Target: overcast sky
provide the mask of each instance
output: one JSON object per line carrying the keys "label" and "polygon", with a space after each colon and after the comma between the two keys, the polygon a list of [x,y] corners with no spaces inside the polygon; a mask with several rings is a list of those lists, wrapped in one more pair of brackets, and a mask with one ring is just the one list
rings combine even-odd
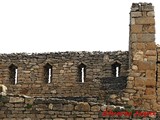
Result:
{"label": "overcast sky", "polygon": [[[26,52],[28,53],[37,52],[46,52],[69,51],[110,51],[121,50],[123,51],[128,50],[129,32],[129,15],[131,4],[134,2],[140,2],[140,0],[77,0],[1,0],[0,3],[0,53]],[[160,43],[160,0],[141,0],[141,2],[152,2],[155,7],[156,31],[156,40],[157,44]]]}

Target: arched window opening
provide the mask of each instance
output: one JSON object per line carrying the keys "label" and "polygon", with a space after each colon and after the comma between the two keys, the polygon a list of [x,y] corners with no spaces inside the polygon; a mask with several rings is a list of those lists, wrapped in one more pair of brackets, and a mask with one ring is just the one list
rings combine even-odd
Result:
{"label": "arched window opening", "polygon": [[13,64],[12,64],[9,66],[10,78],[11,83],[16,85],[18,82],[18,67]]}
{"label": "arched window opening", "polygon": [[83,82],[85,82],[86,74],[86,65],[82,63],[77,67],[79,68],[78,73],[79,71],[79,82],[85,83]]}
{"label": "arched window opening", "polygon": [[117,62],[116,61],[113,65],[112,63],[112,75],[115,77],[119,77],[120,75],[120,70],[121,64]]}
{"label": "arched window opening", "polygon": [[52,67],[48,62],[44,67],[44,78],[46,83],[51,83],[52,79]]}

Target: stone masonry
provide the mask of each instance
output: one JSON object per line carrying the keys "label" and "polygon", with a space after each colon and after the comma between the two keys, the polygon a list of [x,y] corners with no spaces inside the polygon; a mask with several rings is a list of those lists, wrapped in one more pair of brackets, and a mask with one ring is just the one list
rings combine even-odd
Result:
{"label": "stone masonry", "polygon": [[[106,86],[110,84],[110,83],[103,82],[107,77],[114,78],[113,74],[112,65],[117,62],[121,64],[120,71],[120,77],[127,76],[128,74],[128,52],[115,51],[117,52],[73,52],[53,53],[33,54],[29,55],[24,53],[20,54],[0,54],[0,84],[4,84],[8,89],[8,93],[21,94],[37,97],[92,97],[96,97],[102,100],[104,100],[106,96],[105,92],[109,92],[103,87],[106,83]],[[52,74],[51,83],[47,83],[45,79],[45,72],[44,68],[47,63],[52,67]],[[14,84],[12,79],[10,77],[11,75],[10,70],[10,66],[14,67],[15,65],[18,70],[18,80],[17,78],[18,83]],[[79,66],[83,63],[86,67],[86,74],[85,78],[84,83],[80,82],[79,79],[80,75],[79,70]]]}
{"label": "stone masonry", "polygon": [[130,17],[130,29],[129,48],[129,52],[116,51],[112,52],[70,52],[48,53],[28,54],[24,53],[10,54],[0,54],[0,120],[55,120],[102,120],[113,119],[102,116],[102,112],[109,108],[105,107],[111,104],[118,105],[131,106],[136,110],[151,111],[155,111],[158,113],[160,110],[160,46],[155,44],[155,23],[154,6],[150,3],[133,3],[131,8]]}
{"label": "stone masonry", "polygon": [[129,62],[130,67],[129,71],[128,84],[126,90],[126,96],[130,98],[129,99],[128,104],[135,106],[140,107],[144,109],[160,110],[160,107],[158,103],[159,100],[157,98],[159,94],[158,91],[159,86],[158,83],[159,83],[156,64],[157,64],[157,48],[155,44],[155,27],[154,12],[154,8],[151,3],[133,3],[132,6],[130,14],[130,37],[129,46],[130,44],[129,52],[130,56],[129,58],[130,64]]}

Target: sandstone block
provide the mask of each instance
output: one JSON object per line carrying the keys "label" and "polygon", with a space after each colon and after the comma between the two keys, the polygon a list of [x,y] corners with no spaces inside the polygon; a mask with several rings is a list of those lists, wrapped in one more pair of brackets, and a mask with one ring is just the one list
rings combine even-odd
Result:
{"label": "sandstone block", "polygon": [[129,101],[129,98],[124,97],[120,98],[124,101]]}
{"label": "sandstone block", "polygon": [[95,112],[99,112],[100,110],[100,106],[96,105],[91,107],[91,111]]}
{"label": "sandstone block", "polygon": [[141,17],[142,15],[142,13],[140,12],[131,12],[131,17],[133,18],[136,17],[134,18],[138,17]]}
{"label": "sandstone block", "polygon": [[145,54],[148,56],[156,56],[156,50],[147,50]]}
{"label": "sandstone block", "polygon": [[134,34],[138,33],[142,33],[142,25],[131,25],[131,33],[136,33]]}
{"label": "sandstone block", "polygon": [[10,98],[9,102],[12,103],[23,103],[24,102],[24,98],[18,97],[10,97]]}
{"label": "sandstone block", "polygon": [[104,106],[101,106],[100,110],[101,108],[101,111],[106,111],[107,106],[106,105],[102,105]]}
{"label": "sandstone block", "polygon": [[131,18],[130,24],[133,25],[135,25],[135,18]]}
{"label": "sandstone block", "polygon": [[136,93],[136,90],[132,89],[126,89],[125,92],[130,93]]}
{"label": "sandstone block", "polygon": [[138,51],[134,54],[133,59],[133,60],[142,61],[143,61],[143,55],[144,55],[143,51]]}
{"label": "sandstone block", "polygon": [[143,105],[146,110],[150,110],[151,108],[151,107],[150,103],[144,102]]}
{"label": "sandstone block", "polygon": [[148,95],[155,95],[156,92],[154,91],[156,91],[155,88],[146,88],[145,94]]}
{"label": "sandstone block", "polygon": [[78,103],[75,107],[76,112],[77,111],[81,111],[88,112],[90,111],[90,105],[88,103],[84,102],[82,102]]}
{"label": "sandstone block", "polygon": [[156,75],[156,72],[152,70],[146,70],[146,77],[149,78],[153,78],[154,79]]}
{"label": "sandstone block", "polygon": [[145,48],[145,44],[143,43],[137,43],[136,46],[137,50],[144,50]]}
{"label": "sandstone block", "polygon": [[113,94],[111,95],[110,96],[111,99],[116,99],[117,97],[117,95],[115,94]]}
{"label": "sandstone block", "polygon": [[155,87],[156,83],[156,80],[154,79],[147,79],[147,81],[145,81],[146,88],[147,87]]}
{"label": "sandstone block", "polygon": [[142,5],[141,8],[142,11],[154,11],[154,6],[150,5]]}
{"label": "sandstone block", "polygon": [[150,42],[145,44],[147,49],[150,50],[154,50],[156,47],[155,42]]}
{"label": "sandstone block", "polygon": [[154,11],[149,11],[151,12],[147,12],[147,16],[152,17],[156,16],[155,15]]}
{"label": "sandstone block", "polygon": [[153,25],[143,25],[142,29],[143,33],[155,33],[155,26]]}
{"label": "sandstone block", "polygon": [[7,95],[7,87],[4,85],[0,84],[0,95],[5,96]]}
{"label": "sandstone block", "polygon": [[68,105],[64,105],[63,108],[64,111],[73,111],[74,109],[74,105],[70,104],[66,104]]}
{"label": "sandstone block", "polygon": [[142,18],[135,18],[135,24],[140,25],[151,24],[155,24],[155,21],[153,17],[142,17],[144,18],[140,17]]}
{"label": "sandstone block", "polygon": [[134,79],[134,77],[128,76],[127,80],[128,78],[128,81],[133,81]]}
{"label": "sandstone block", "polygon": [[138,69],[141,70],[146,70],[150,69],[151,70],[155,70],[155,63],[146,61],[138,61]]}
{"label": "sandstone block", "polygon": [[132,68],[132,70],[136,71],[137,69],[138,71],[138,67],[135,65],[133,65]]}
{"label": "sandstone block", "polygon": [[156,99],[156,96],[154,95],[143,95],[142,97],[143,99],[147,99],[151,100],[152,99]]}
{"label": "sandstone block", "polygon": [[34,100],[36,99],[32,98],[25,98],[25,104],[33,104]]}
{"label": "sandstone block", "polygon": [[145,81],[142,79],[137,79],[139,78],[135,79],[135,85],[136,87],[140,86],[141,88],[141,86],[145,86]]}

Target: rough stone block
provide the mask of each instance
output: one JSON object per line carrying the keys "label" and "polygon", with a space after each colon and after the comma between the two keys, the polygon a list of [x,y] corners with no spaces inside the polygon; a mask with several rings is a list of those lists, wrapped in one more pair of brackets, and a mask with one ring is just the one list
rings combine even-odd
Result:
{"label": "rough stone block", "polygon": [[70,104],[66,104],[68,105],[64,105],[63,108],[64,111],[73,111],[74,109],[74,105]]}
{"label": "rough stone block", "polygon": [[140,12],[131,12],[131,16],[132,18],[141,17],[142,15],[142,13]]}
{"label": "rough stone block", "polygon": [[143,25],[142,29],[142,33],[155,33],[155,26],[153,25]]}
{"label": "rough stone block", "polygon": [[100,110],[100,106],[96,105],[97,106],[92,106],[91,109],[91,111],[95,112],[99,112]]}
{"label": "rough stone block", "polygon": [[20,97],[10,97],[10,98],[9,102],[12,103],[23,103],[24,102],[24,98]]}
{"label": "rough stone block", "polygon": [[154,11],[154,6],[150,5],[143,5],[145,6],[141,6],[141,10],[144,11]]}
{"label": "rough stone block", "polygon": [[136,80],[135,78],[135,83],[134,83],[136,87],[139,86],[145,86],[145,81],[139,78],[137,78]]}
{"label": "rough stone block", "polygon": [[146,70],[146,77],[150,79],[151,78],[155,79],[156,75],[156,72],[152,70]]}
{"label": "rough stone block", "polygon": [[135,18],[131,18],[130,24],[133,25],[135,25]]}
{"label": "rough stone block", "polygon": [[146,49],[150,50],[154,50],[156,47],[155,42],[151,42],[144,44],[146,45]]}
{"label": "rough stone block", "polygon": [[156,89],[154,88],[146,88],[145,94],[148,95],[155,95],[156,91]]}
{"label": "rough stone block", "polygon": [[135,24],[140,25],[153,24],[154,26],[155,22],[155,21],[153,17],[142,17],[140,18],[135,18]]}
{"label": "rough stone block", "polygon": [[147,79],[147,81],[145,81],[146,88],[147,87],[155,87],[156,83],[156,80],[154,79]]}
{"label": "rough stone block", "polygon": [[156,50],[147,50],[145,54],[145,55],[150,56],[156,56]]}
{"label": "rough stone block", "polygon": [[147,99],[151,100],[152,99],[156,99],[156,96],[154,95],[143,95],[142,97],[143,99]]}
{"label": "rough stone block", "polygon": [[147,16],[152,17],[156,16],[155,15],[154,11],[149,11],[151,12],[147,12]]}
{"label": "rough stone block", "polygon": [[144,55],[143,51],[138,51],[134,54],[133,59],[133,60],[142,61],[143,61],[143,56],[144,58],[143,54]]}
{"label": "rough stone block", "polygon": [[142,25],[131,25],[131,33],[135,34],[134,33],[136,34],[137,33],[142,33]]}
{"label": "rough stone block", "polygon": [[82,102],[78,103],[75,107],[75,110],[79,111],[83,111],[86,112],[90,111],[90,105],[88,103],[84,102]]}
{"label": "rough stone block", "polygon": [[144,50],[145,48],[145,44],[143,43],[137,43],[136,46],[137,50]]}

